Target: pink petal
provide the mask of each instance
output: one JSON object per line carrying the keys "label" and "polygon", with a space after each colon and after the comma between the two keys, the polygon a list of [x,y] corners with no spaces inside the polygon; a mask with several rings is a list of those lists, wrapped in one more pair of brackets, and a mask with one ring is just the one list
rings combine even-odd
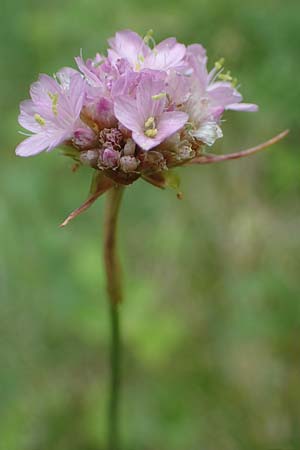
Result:
{"label": "pink petal", "polygon": [[141,73],[139,73],[131,71],[127,71],[118,78],[113,84],[111,92],[112,97],[116,97],[122,95],[130,95],[135,96],[135,94],[136,88],[141,77]]}
{"label": "pink petal", "polygon": [[81,110],[83,106],[83,102],[85,94],[85,89],[86,85],[85,81],[82,77],[77,71],[71,78],[70,80],[70,84],[68,96],[69,96],[70,105],[72,112],[72,116],[76,119],[79,117]]}
{"label": "pink petal", "polygon": [[211,106],[220,106],[225,107],[229,105],[234,103],[238,103],[242,101],[242,97],[240,93],[235,89],[234,89],[230,83],[222,82],[218,82],[211,85],[207,88],[207,92],[210,100]]}
{"label": "pink petal", "polygon": [[143,118],[139,115],[136,104],[135,100],[128,96],[119,97],[115,100],[114,107],[114,111],[115,115],[122,125],[132,131],[140,132],[143,126]]}
{"label": "pink petal", "polygon": [[183,44],[177,43],[175,38],[170,38],[163,41],[155,47],[153,51],[149,55],[146,59],[143,66],[146,67],[157,70],[168,70],[169,68],[179,66],[183,61],[186,52],[186,48]]}
{"label": "pink petal", "polygon": [[171,100],[172,104],[180,104],[184,102],[188,99],[190,87],[190,82],[191,82],[190,78],[180,73],[175,70],[171,70],[166,81],[166,88],[168,95]]}
{"label": "pink petal", "polygon": [[35,155],[45,150],[49,147],[49,137],[45,134],[39,133],[28,138],[21,142],[17,147],[15,151],[18,156],[26,157]]}
{"label": "pink petal", "polygon": [[70,85],[70,81],[73,76],[80,73],[78,71],[72,68],[68,67],[63,67],[63,68],[59,70],[56,74],[56,78],[58,79],[60,84],[63,88],[63,89],[68,90]]}
{"label": "pink petal", "polygon": [[206,62],[206,51],[204,47],[202,45],[198,44],[192,44],[188,46],[187,47],[187,55],[192,55],[198,59],[199,60],[203,59],[204,61],[204,58]]}
{"label": "pink petal", "polygon": [[88,81],[94,86],[102,86],[102,82],[101,81],[96,74],[91,71],[86,64],[81,56],[77,56],[79,57],[75,57],[75,60],[77,65],[79,69],[85,76]]}
{"label": "pink petal", "polygon": [[226,109],[227,109],[244,112],[257,112],[259,109],[258,105],[254,104],[244,103],[235,103],[228,105]]}
{"label": "pink petal", "polygon": [[136,33],[130,30],[122,30],[124,31],[117,32],[114,38],[109,39],[108,42],[111,48],[114,52],[109,52],[109,56],[114,62],[116,59],[116,57],[127,59],[134,67],[138,61],[138,55],[146,56],[149,51],[142,38]]}
{"label": "pink petal", "polygon": [[175,133],[184,126],[188,119],[188,115],[186,113],[178,111],[170,112],[164,112],[159,119],[157,124],[156,124],[158,132],[154,138],[150,138],[145,135],[143,129],[138,132],[133,132],[132,137],[139,146],[145,150],[149,150],[154,147],[158,145],[166,139]]}
{"label": "pink petal", "polygon": [[188,120],[188,116],[185,112],[177,111],[168,111],[163,113],[159,119],[159,123],[157,124],[158,132],[156,139],[164,140],[172,135],[183,127]]}
{"label": "pink petal", "polygon": [[132,137],[135,142],[143,149],[145,150],[149,150],[154,147],[160,144],[161,142],[161,140],[156,138],[150,138],[145,135],[143,131],[139,132],[133,132]]}
{"label": "pink petal", "polygon": [[41,129],[41,125],[37,123],[37,122],[34,117],[34,115],[36,111],[35,107],[32,101],[30,100],[26,100],[20,103],[20,114],[18,118],[19,124],[24,128],[34,133],[35,132],[39,132]]}
{"label": "pink petal", "polygon": [[159,116],[162,112],[165,106],[166,100],[166,95],[158,99],[153,99],[153,96],[166,92],[165,85],[164,81],[160,79],[156,79],[155,76],[149,73],[145,73],[142,78],[137,88],[136,102],[138,111],[144,123],[149,117],[154,117]]}
{"label": "pink petal", "polygon": [[199,60],[194,55],[190,55],[188,59],[190,66],[192,69],[192,79],[194,83],[195,89],[198,93],[198,95],[204,95],[208,85],[208,74],[206,64],[206,58]]}

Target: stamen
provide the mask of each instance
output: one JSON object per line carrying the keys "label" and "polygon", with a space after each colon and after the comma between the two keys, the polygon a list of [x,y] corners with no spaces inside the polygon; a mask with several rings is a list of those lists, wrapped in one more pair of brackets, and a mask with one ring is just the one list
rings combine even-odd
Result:
{"label": "stamen", "polygon": [[153,37],[153,33],[154,33],[152,29],[150,29],[147,33],[143,39],[144,43],[150,47],[150,44],[152,44],[153,50],[154,52],[155,50],[156,43]]}
{"label": "stamen", "polygon": [[155,126],[155,121],[154,117],[150,116],[152,117],[149,117],[145,123],[145,127],[148,128],[154,128]]}
{"label": "stamen", "polygon": [[157,135],[158,131],[156,128],[151,129],[145,130],[145,135],[148,137],[153,138]]}
{"label": "stamen", "polygon": [[52,110],[54,115],[57,116],[58,114],[57,103],[58,105],[58,97],[59,97],[58,93],[52,94],[54,93],[48,92],[48,94],[52,102]]}
{"label": "stamen", "polygon": [[233,88],[237,87],[238,83],[238,79],[237,78],[233,78],[232,81],[231,85],[232,83],[232,87],[235,87]]}
{"label": "stamen", "polygon": [[228,73],[222,74],[223,73],[219,74],[218,78],[223,81],[225,81],[232,82],[233,80],[232,76],[231,75],[230,71],[226,72]]}
{"label": "stamen", "polygon": [[215,67],[218,71],[223,67],[225,62],[225,58],[223,57],[221,58],[217,61],[215,63]]}
{"label": "stamen", "polygon": [[167,96],[168,95],[164,92],[162,92],[160,93],[152,96],[153,101],[154,100],[159,100]]}
{"label": "stamen", "polygon": [[154,138],[157,135],[158,131],[156,127],[155,120],[155,118],[151,116],[146,120],[144,125],[145,127],[145,128],[144,132],[146,136],[150,138]]}
{"label": "stamen", "polygon": [[44,126],[46,123],[45,119],[40,115],[36,113],[35,115],[34,113],[34,118],[37,123],[42,126]]}
{"label": "stamen", "polygon": [[154,33],[152,29],[150,29],[146,34],[143,39],[145,44],[148,44],[150,40],[153,40],[153,33]]}

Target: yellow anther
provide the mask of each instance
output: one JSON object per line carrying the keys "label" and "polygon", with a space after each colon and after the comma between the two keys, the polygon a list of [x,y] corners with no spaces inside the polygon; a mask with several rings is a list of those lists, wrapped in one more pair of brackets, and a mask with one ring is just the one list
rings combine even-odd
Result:
{"label": "yellow anther", "polygon": [[219,79],[223,81],[227,81],[232,82],[233,80],[232,76],[231,75],[230,71],[226,72],[228,73],[222,74],[223,73],[219,74]]}
{"label": "yellow anther", "polygon": [[152,41],[153,37],[153,33],[154,33],[152,29],[148,30],[148,31],[144,37],[144,39],[143,39],[146,44],[148,44],[151,39]]}
{"label": "yellow anther", "polygon": [[58,97],[59,97],[58,93],[52,94],[54,93],[48,92],[48,94],[52,102],[52,108],[53,114],[57,116],[58,114],[57,103],[58,105]]}
{"label": "yellow anther", "polygon": [[215,63],[215,67],[218,71],[219,70],[223,67],[225,62],[225,58],[223,57],[221,58],[217,61]]}
{"label": "yellow anther", "polygon": [[36,113],[35,115],[34,113],[34,118],[37,123],[42,126],[44,126],[46,123],[45,119],[40,115]]}
{"label": "yellow anther", "polygon": [[145,123],[145,128],[155,128],[155,121],[154,117],[150,116],[152,117],[149,117]]}
{"label": "yellow anther", "polygon": [[141,54],[138,55],[138,59],[142,64],[145,60],[145,59],[143,55]]}
{"label": "yellow anther", "polygon": [[151,116],[145,121],[144,128],[145,126],[144,132],[146,136],[150,138],[154,138],[157,135],[158,131],[156,127],[155,120],[156,119],[152,116]]}
{"label": "yellow anther", "polygon": [[156,44],[155,41],[153,37],[153,30],[151,30],[153,29],[149,30],[143,39],[144,43],[150,47],[150,43],[153,48],[157,45]]}
{"label": "yellow anther", "polygon": [[139,72],[141,70],[141,66],[139,62],[137,62],[135,66],[135,71]]}
{"label": "yellow anther", "polygon": [[149,129],[145,131],[145,135],[148,137],[153,138],[157,135],[158,131],[156,128],[152,128],[154,129]]}
{"label": "yellow anther", "polygon": [[153,101],[154,100],[159,100],[165,97],[166,97],[167,94],[164,92],[162,92],[160,93],[152,96]]}

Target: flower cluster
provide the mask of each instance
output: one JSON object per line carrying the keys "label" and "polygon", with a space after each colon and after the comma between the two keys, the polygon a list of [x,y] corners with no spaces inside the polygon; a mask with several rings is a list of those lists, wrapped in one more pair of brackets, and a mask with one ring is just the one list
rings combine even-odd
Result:
{"label": "flower cluster", "polygon": [[66,154],[73,157],[78,163],[90,166],[119,184],[129,184],[141,176],[149,180],[158,173],[193,160],[202,155],[204,146],[210,146],[222,136],[221,121],[224,110],[257,111],[257,105],[242,103],[242,98],[229,72],[225,73],[222,60],[218,61],[212,70],[208,73],[206,51],[200,44],[185,46],[171,37],[156,45],[150,31],[144,38],[129,29],[117,33],[110,41],[106,57],[98,53],[94,59],[83,60],[82,56],[75,58],[79,70],[64,68],[53,77],[41,74],[38,81],[32,84],[30,91],[31,99],[21,103],[19,123],[32,134],[17,146],[16,153],[20,156],[29,156],[64,145]]}

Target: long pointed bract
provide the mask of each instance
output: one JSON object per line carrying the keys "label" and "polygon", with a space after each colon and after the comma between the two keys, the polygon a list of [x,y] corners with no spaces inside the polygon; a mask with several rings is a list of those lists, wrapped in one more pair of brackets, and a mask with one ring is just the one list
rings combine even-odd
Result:
{"label": "long pointed bract", "polygon": [[208,164],[246,157],[263,150],[266,149],[280,141],[284,138],[289,134],[289,130],[285,130],[276,136],[265,142],[254,147],[244,150],[237,152],[221,155],[208,154],[197,157],[184,164],[184,166],[196,164]]}

